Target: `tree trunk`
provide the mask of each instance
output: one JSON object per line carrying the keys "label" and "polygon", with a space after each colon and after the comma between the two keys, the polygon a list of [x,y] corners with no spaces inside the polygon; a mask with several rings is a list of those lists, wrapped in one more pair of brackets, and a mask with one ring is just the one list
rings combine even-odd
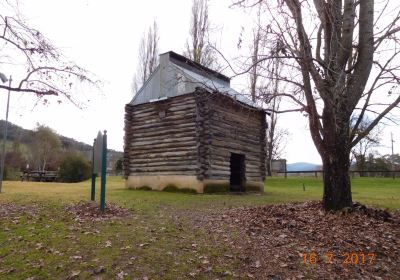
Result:
{"label": "tree trunk", "polygon": [[324,128],[323,135],[324,141],[322,149],[320,152],[323,163],[323,178],[324,184],[323,205],[326,210],[331,210],[336,211],[348,207],[352,208],[352,204],[351,184],[349,172],[350,168],[350,159],[351,145],[349,135],[350,114],[346,111],[346,107],[331,100],[329,103],[335,105],[331,106],[325,106],[322,119]]}
{"label": "tree trunk", "polygon": [[271,168],[272,170],[271,164],[271,160],[267,159],[266,167],[267,171],[267,176],[272,176],[272,172]]}
{"label": "tree trunk", "polygon": [[277,144],[273,142],[274,127],[275,128],[274,124],[271,122],[272,125],[271,126],[267,132],[268,133],[266,149],[266,166],[267,176],[272,176],[272,161],[273,145],[275,144]]}
{"label": "tree trunk", "polygon": [[360,158],[360,177],[365,177],[365,173],[364,170],[365,172],[366,163],[366,159],[365,155],[361,155]]}
{"label": "tree trunk", "polygon": [[352,208],[352,202],[351,183],[349,173],[350,162],[349,158],[350,154],[343,146],[337,145],[336,149],[334,149],[322,156],[323,164],[323,178],[324,184],[323,205],[326,210],[339,210],[348,207]]}

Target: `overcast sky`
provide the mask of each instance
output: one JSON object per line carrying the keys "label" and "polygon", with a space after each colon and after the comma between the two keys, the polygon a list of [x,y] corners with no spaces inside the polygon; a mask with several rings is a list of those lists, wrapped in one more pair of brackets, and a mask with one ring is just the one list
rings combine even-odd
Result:
{"label": "overcast sky", "polygon": [[[26,128],[33,129],[37,122],[51,127],[60,134],[91,144],[98,130],[107,129],[109,148],[123,151],[124,105],[132,99],[131,84],[136,69],[139,43],[143,33],[155,18],[158,23],[160,36],[160,54],[171,50],[182,54],[188,34],[191,4],[191,0],[171,0],[167,1],[155,0],[137,1],[115,0],[20,0],[20,11],[29,24],[39,30],[70,59],[95,74],[104,81],[101,91],[81,92],[72,93],[80,96],[82,101],[89,100],[85,109],[79,109],[66,101],[59,105],[54,100],[47,106],[39,105],[34,107],[35,99],[24,95],[12,93],[9,121]],[[234,58],[237,52],[237,42],[243,26],[245,33],[249,33],[254,19],[250,15],[237,8],[229,8],[231,0],[210,0],[210,20],[215,28],[214,40],[227,58]],[[321,161],[309,135],[306,118],[297,113],[282,115],[280,124],[289,130],[290,134],[287,143],[284,156],[290,163],[303,161],[317,163]],[[398,146],[400,142],[400,129],[396,127],[387,127],[384,133],[383,146],[380,150],[381,154],[389,153],[390,140],[389,135],[392,130]],[[242,90],[246,82],[245,78],[234,78],[231,84],[237,90]],[[6,95],[4,90],[0,96],[0,117],[4,118]],[[18,76],[17,73],[9,73],[2,67],[1,72]],[[395,152],[400,152],[399,149],[395,148]],[[244,42],[245,47],[249,44]]]}

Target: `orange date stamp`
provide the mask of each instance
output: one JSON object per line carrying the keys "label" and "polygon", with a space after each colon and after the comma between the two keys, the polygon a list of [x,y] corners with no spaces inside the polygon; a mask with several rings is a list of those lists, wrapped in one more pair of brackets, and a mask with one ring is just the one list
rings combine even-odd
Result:
{"label": "orange date stamp", "polygon": [[335,254],[331,252],[328,252],[322,255],[318,255],[317,253],[313,252],[307,253],[302,253],[303,263],[307,265],[314,265],[320,262],[323,262],[329,264],[337,263],[338,262],[344,265],[372,265],[375,261],[375,253],[352,252],[350,253]]}

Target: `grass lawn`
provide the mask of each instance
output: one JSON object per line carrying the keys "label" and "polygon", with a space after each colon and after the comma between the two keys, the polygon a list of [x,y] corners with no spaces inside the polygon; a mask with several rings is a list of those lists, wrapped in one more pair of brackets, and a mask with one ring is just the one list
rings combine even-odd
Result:
{"label": "grass lawn", "polygon": [[[132,214],[126,218],[104,221],[98,221],[94,219],[78,220],[66,210],[66,206],[83,200],[87,201],[90,195],[90,181],[74,184],[17,182],[6,181],[3,185],[3,192],[0,196],[0,279],[63,279],[147,279],[185,279],[189,278],[206,279],[246,277],[230,273],[238,266],[240,259],[223,257],[232,255],[225,243],[212,240],[205,229],[189,226],[192,219],[200,217],[205,213],[213,213],[229,208],[322,199],[322,182],[314,178],[268,178],[264,194],[234,195],[199,195],[146,191],[125,190],[122,178],[109,177],[107,183],[107,201],[130,209]],[[394,210],[400,208],[400,179],[355,178],[353,182],[353,200],[372,206]],[[235,235],[234,230],[226,229],[228,234]]]}
{"label": "grass lawn", "polygon": [[[138,210],[151,210],[156,205],[168,205],[178,208],[208,209],[211,204],[213,208],[225,208],[238,206],[272,204],[298,201],[321,200],[323,191],[321,179],[317,179],[313,177],[291,177],[286,179],[281,177],[267,178],[264,194],[236,195],[216,194],[195,195],[176,193],[129,190],[125,189],[123,180],[118,177],[107,177],[107,200]],[[74,201],[87,200],[90,196],[90,181],[75,184],[23,182],[13,182],[9,181],[4,183],[4,192],[0,197],[0,201],[12,201],[24,203],[31,201],[45,201],[53,203],[70,203]],[[354,178],[352,182],[353,200],[368,205],[381,208],[387,208],[392,210],[400,209],[400,179],[382,178]],[[96,182],[98,198],[100,181]],[[305,188],[303,191],[303,183]]]}

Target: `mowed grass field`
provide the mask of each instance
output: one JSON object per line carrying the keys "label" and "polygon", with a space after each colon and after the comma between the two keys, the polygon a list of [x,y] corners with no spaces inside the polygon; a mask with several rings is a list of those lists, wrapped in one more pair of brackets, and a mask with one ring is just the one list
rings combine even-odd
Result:
{"label": "mowed grass field", "polygon": [[[107,220],[86,219],[77,220],[72,213],[67,211],[67,207],[82,201],[88,201],[90,196],[90,181],[74,184],[19,182],[6,181],[3,185],[3,192],[0,197],[0,279],[189,279],[215,279],[248,278],[231,272],[239,266],[240,258],[232,257],[227,244],[213,240],[207,231],[200,227],[193,226],[192,220],[209,213],[217,213],[229,208],[318,200],[322,199],[322,183],[320,179],[310,178],[268,178],[266,184],[264,193],[240,195],[230,194],[206,194],[202,195],[132,190],[125,189],[124,181],[117,177],[108,177],[106,201],[129,209],[131,214],[124,218]],[[368,178],[357,178],[352,181],[353,188],[353,200],[373,207],[386,208],[392,211],[400,209],[400,179]],[[96,196],[98,200],[100,182],[98,180]],[[225,233],[235,235],[234,231],[228,228]]]}
{"label": "mowed grass field", "polygon": [[[119,177],[107,177],[107,201],[116,203],[139,210],[145,210],[152,209],[156,204],[167,205],[179,208],[208,208],[211,204],[213,208],[224,208],[238,206],[273,204],[291,202],[300,202],[310,200],[322,200],[323,186],[321,179],[312,177],[291,177],[287,178],[277,177],[267,178],[263,194],[236,195],[232,194],[212,194],[196,195],[177,193],[131,190],[125,188],[124,180]],[[3,192],[0,196],[0,202],[11,201],[23,203],[31,201],[44,201],[65,204],[90,199],[90,181],[73,184],[57,183],[19,182],[6,181],[3,188]],[[352,184],[353,200],[370,206],[392,210],[400,209],[400,178],[395,179],[389,178],[354,178]],[[96,195],[98,200],[100,191],[100,182],[98,178]]]}

